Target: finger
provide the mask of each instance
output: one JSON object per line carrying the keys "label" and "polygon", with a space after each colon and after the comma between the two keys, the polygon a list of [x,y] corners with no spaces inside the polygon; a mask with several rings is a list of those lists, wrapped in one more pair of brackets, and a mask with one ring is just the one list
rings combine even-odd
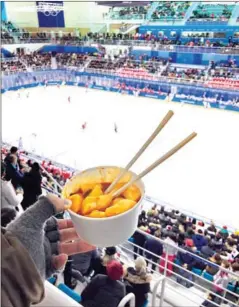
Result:
{"label": "finger", "polygon": [[57,213],[58,213],[70,208],[71,204],[71,201],[69,200],[60,198],[53,194],[48,194],[47,197],[50,202],[51,202],[55,209]]}
{"label": "finger", "polygon": [[79,240],[69,243],[60,243],[59,246],[59,254],[63,253],[69,255],[73,255],[79,253],[85,253],[96,249],[96,247],[89,244],[81,240]]}
{"label": "finger", "polygon": [[58,220],[57,221],[58,225],[58,229],[62,230],[60,229],[73,228],[74,226],[72,220],[68,219],[60,219]]}
{"label": "finger", "polygon": [[59,231],[60,237],[60,241],[63,242],[67,242],[78,239],[79,241],[79,237],[74,228],[67,228],[69,229],[64,229]]}
{"label": "finger", "polygon": [[68,259],[68,255],[64,254],[59,254],[61,255],[53,256],[52,259],[52,263],[53,267],[57,270],[59,270],[63,268],[64,268],[65,265]]}

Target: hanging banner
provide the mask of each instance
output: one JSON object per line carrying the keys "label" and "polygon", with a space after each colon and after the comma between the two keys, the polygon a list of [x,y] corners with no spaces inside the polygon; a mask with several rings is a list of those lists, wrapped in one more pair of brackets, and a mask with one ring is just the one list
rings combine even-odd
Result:
{"label": "hanging banner", "polygon": [[52,28],[57,27],[55,28],[65,27],[64,14],[64,6],[63,1],[37,1],[36,3],[38,18],[39,27],[47,27]]}

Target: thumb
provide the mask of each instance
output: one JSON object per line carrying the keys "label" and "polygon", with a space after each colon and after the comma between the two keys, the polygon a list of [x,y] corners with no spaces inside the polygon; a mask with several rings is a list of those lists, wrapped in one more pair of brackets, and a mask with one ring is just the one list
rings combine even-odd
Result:
{"label": "thumb", "polygon": [[68,259],[68,255],[64,254],[59,254],[61,255],[53,256],[52,259],[52,263],[53,267],[57,270],[63,269]]}

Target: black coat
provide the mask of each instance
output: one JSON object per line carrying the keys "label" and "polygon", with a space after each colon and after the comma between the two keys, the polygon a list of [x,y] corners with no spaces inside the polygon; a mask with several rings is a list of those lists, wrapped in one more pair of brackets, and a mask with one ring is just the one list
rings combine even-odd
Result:
{"label": "black coat", "polygon": [[41,184],[42,178],[39,172],[30,171],[30,172],[25,174],[23,180],[22,186],[24,191],[24,194],[22,203],[21,203],[24,210],[36,202],[39,195],[40,196],[42,193]]}
{"label": "black coat", "polygon": [[134,243],[139,246],[141,247],[145,247],[144,246],[146,239],[146,235],[144,235],[141,233],[137,231],[133,234],[132,238],[133,237],[134,239]]}
{"label": "black coat", "polygon": [[108,278],[108,276],[102,275],[96,275],[86,287],[81,294],[82,300],[81,304],[85,307],[117,307],[122,299],[126,294],[125,287],[123,283],[119,281],[114,281]]}
{"label": "black coat", "polygon": [[137,274],[134,268],[130,267],[127,269],[127,273],[125,277],[126,290],[127,294],[132,292],[135,296],[136,302],[135,307],[142,307],[148,297],[148,293],[150,292],[150,282],[147,276],[145,279],[144,279],[137,275]]}
{"label": "black coat", "polygon": [[[161,256],[163,253],[163,245],[158,241],[150,237],[149,236],[146,240],[145,247],[145,249],[159,256]],[[146,257],[151,258],[153,255],[150,254],[146,252]]]}
{"label": "black coat", "polygon": [[7,163],[6,166],[6,172],[5,179],[8,181],[12,180],[11,181],[11,182],[14,188],[16,189],[20,186],[22,186],[23,180],[23,175],[19,170],[19,169],[18,165],[14,166],[10,163]]}

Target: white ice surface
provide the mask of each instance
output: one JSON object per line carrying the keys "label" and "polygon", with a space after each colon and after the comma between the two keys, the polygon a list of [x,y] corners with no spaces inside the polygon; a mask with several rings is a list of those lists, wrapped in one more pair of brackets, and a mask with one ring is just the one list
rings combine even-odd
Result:
{"label": "white ice surface", "polygon": [[[4,93],[2,101],[2,139],[16,144],[19,137],[23,137],[23,147],[29,150],[35,148],[36,152],[81,170],[95,166],[112,165],[125,166],[130,159],[153,131],[170,108],[175,112],[174,116],[133,168],[138,173],[150,164],[193,131],[197,132],[198,136],[174,156],[156,169],[144,179],[147,195],[157,198],[204,216],[235,227],[239,227],[239,113],[178,104],[147,98],[142,98],[94,90],[85,93],[85,89],[76,87],[49,87],[29,89],[30,97],[26,98],[27,90],[21,91],[21,99],[17,98],[17,92]],[[87,127],[83,132],[81,125],[87,121]],[[114,131],[114,122],[118,127],[118,135]],[[71,104],[66,100],[70,94]]]}

